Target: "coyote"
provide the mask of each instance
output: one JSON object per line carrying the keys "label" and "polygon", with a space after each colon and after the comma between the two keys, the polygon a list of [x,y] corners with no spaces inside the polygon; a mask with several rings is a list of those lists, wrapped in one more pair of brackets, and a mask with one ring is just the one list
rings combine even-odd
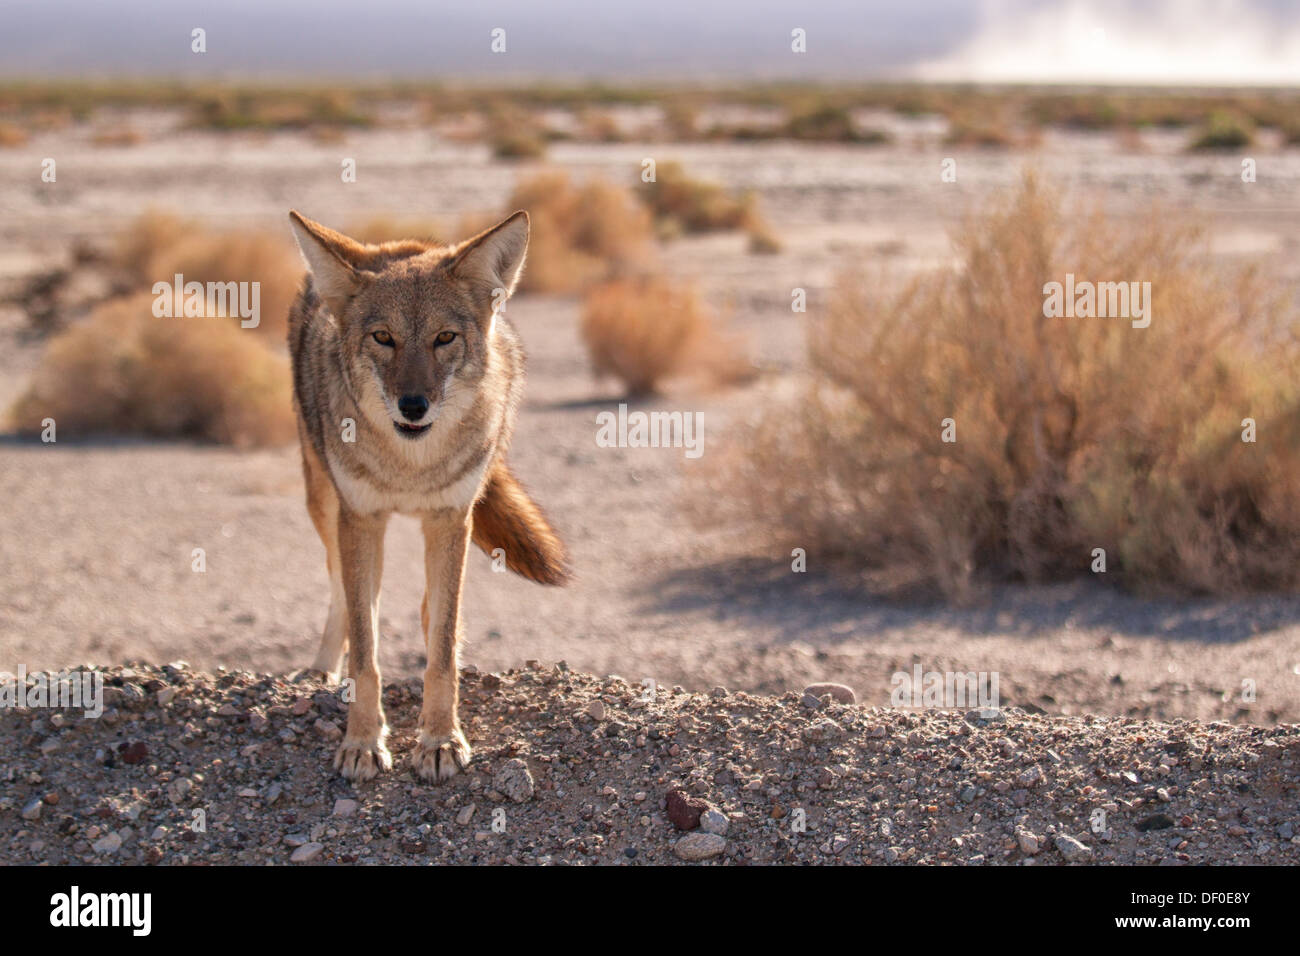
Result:
{"label": "coyote", "polygon": [[508,469],[505,457],[524,383],[524,358],[520,340],[501,310],[519,280],[529,239],[529,219],[523,211],[455,247],[413,240],[372,245],[358,242],[291,211],[290,219],[309,274],[290,312],[288,336],[293,368],[295,404],[310,516],[325,546],[332,598],[315,667],[338,679],[346,647],[349,676],[355,681],[355,697],[333,766],[349,779],[365,781],[392,767],[377,664],[378,608],[385,527],[393,511],[419,517],[424,534],[426,591],[420,615],[427,656],[422,709],[412,765],[420,779],[438,783],[466,767],[472,752],[458,722],[458,646],[461,595],[468,545],[471,539],[488,553],[500,548],[508,568],[538,583],[560,585],[568,578],[564,548],[548,521]]}

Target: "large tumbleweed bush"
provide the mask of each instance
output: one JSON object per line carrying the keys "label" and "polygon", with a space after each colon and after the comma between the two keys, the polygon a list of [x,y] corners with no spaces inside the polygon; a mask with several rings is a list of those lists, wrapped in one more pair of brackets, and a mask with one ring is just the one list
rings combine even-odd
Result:
{"label": "large tumbleweed bush", "polygon": [[295,436],[288,360],[267,347],[253,331],[240,328],[237,318],[165,319],[152,315],[153,297],[146,293],[105,302],[86,318],[52,338],[27,390],[8,412],[13,427],[22,434],[39,435],[51,419],[57,424],[57,438],[81,439],[114,436],[195,440],[244,448],[283,445]]}
{"label": "large tumbleweed bush", "polygon": [[[843,276],[822,319],[811,318],[808,336],[811,375],[793,402],[772,403],[735,447],[719,475],[744,514],[787,545],[859,566],[876,586],[937,588],[959,601],[990,580],[1049,580],[1098,572],[1096,549],[1105,549],[1105,577],[1139,590],[1196,593],[1295,588],[1300,582],[1300,351],[1294,297],[1255,268],[1232,267],[1213,258],[1199,229],[1154,214],[1137,221],[1115,222],[1098,213],[1070,213],[1030,175],[1008,201],[965,224],[955,237],[958,264],[890,291],[860,273]],[[1136,329],[1128,318],[1044,316],[1044,286],[1069,274],[1078,280],[1151,282],[1150,326]],[[1254,420],[1256,442],[1243,441],[1248,418]]]}

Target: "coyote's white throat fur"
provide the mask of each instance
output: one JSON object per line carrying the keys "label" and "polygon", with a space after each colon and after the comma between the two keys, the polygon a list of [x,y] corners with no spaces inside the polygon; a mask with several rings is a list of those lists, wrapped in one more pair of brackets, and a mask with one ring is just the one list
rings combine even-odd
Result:
{"label": "coyote's white throat fur", "polygon": [[309,513],[326,548],[331,602],[315,667],[337,679],[345,660],[356,690],[334,766],[348,778],[364,781],[391,767],[377,662],[378,608],[385,526],[393,511],[420,518],[425,542],[425,595],[420,614],[427,655],[423,702],[412,766],[420,778],[433,782],[449,778],[469,762],[471,750],[459,723],[457,649],[460,633],[460,600],[470,539],[488,552],[500,548],[510,569],[541,584],[562,584],[567,576],[563,546],[543,515],[507,468],[505,457],[524,383],[524,358],[518,336],[500,310],[519,279],[528,242],[529,220],[523,211],[456,247],[415,240],[365,245],[292,212],[291,223],[310,273],[291,311],[288,332]]}

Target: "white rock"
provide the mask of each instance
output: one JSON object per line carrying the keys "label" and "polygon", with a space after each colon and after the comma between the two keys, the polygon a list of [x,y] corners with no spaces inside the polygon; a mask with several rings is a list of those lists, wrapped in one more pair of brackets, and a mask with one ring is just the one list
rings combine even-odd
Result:
{"label": "white rock", "polygon": [[193,788],[193,782],[189,778],[181,777],[171,782],[168,786],[168,794],[173,803],[180,803],[190,792]]}
{"label": "white rock", "polygon": [[714,808],[710,808],[701,813],[699,827],[702,832],[725,836],[729,823],[728,818],[721,812]]}
{"label": "white rock", "polygon": [[1038,837],[1032,833],[1024,829],[1016,830],[1016,838],[1021,851],[1028,856],[1033,856],[1040,852],[1041,848],[1040,842]]}
{"label": "white rock", "polygon": [[1055,838],[1055,845],[1067,862],[1086,862],[1092,860],[1092,850],[1073,837],[1063,834],[1058,834]]}
{"label": "white rock", "polygon": [[110,833],[95,842],[92,847],[96,853],[107,854],[115,853],[122,845],[122,838],[116,833]]}
{"label": "white rock", "polygon": [[321,855],[324,849],[323,844],[316,842],[310,842],[304,844],[296,849],[290,857],[290,862],[295,863],[302,863],[311,862]]}
{"label": "white rock", "polygon": [[40,818],[42,807],[42,801],[39,797],[33,799],[23,807],[20,815],[23,820],[34,821]]}
{"label": "white rock", "polygon": [[493,788],[517,803],[522,803],[532,798],[535,790],[535,785],[527,764],[521,758],[513,758],[505,763],[493,777]]}
{"label": "white rock", "polygon": [[356,800],[348,799],[337,799],[333,809],[332,816],[345,818],[353,816],[357,812],[359,805]]}
{"label": "white rock", "polygon": [[726,846],[726,841],[724,837],[718,834],[699,831],[695,831],[680,838],[674,846],[674,852],[680,859],[688,861],[700,861],[710,859],[723,853]]}

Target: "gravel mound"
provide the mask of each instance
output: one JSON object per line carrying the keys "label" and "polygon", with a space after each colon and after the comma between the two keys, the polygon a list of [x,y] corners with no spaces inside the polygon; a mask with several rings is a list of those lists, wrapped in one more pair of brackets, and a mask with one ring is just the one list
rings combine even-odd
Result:
{"label": "gravel mound", "polygon": [[1011,708],[998,713],[906,712],[842,703],[843,691],[759,697],[720,688],[697,694],[570,672],[564,663],[501,673],[462,673],[462,716],[476,756],[467,773],[439,787],[420,784],[406,767],[419,709],[420,681],[393,682],[384,689],[396,769],[370,784],[353,787],[329,767],[347,715],[338,691],[305,674],[201,673],[180,663],[103,668],[106,712],[96,720],[72,711],[1,709],[0,736],[7,756],[0,774],[0,862],[140,864],[519,863],[824,863],[831,864],[1300,863],[1300,727],[1033,715]]}

